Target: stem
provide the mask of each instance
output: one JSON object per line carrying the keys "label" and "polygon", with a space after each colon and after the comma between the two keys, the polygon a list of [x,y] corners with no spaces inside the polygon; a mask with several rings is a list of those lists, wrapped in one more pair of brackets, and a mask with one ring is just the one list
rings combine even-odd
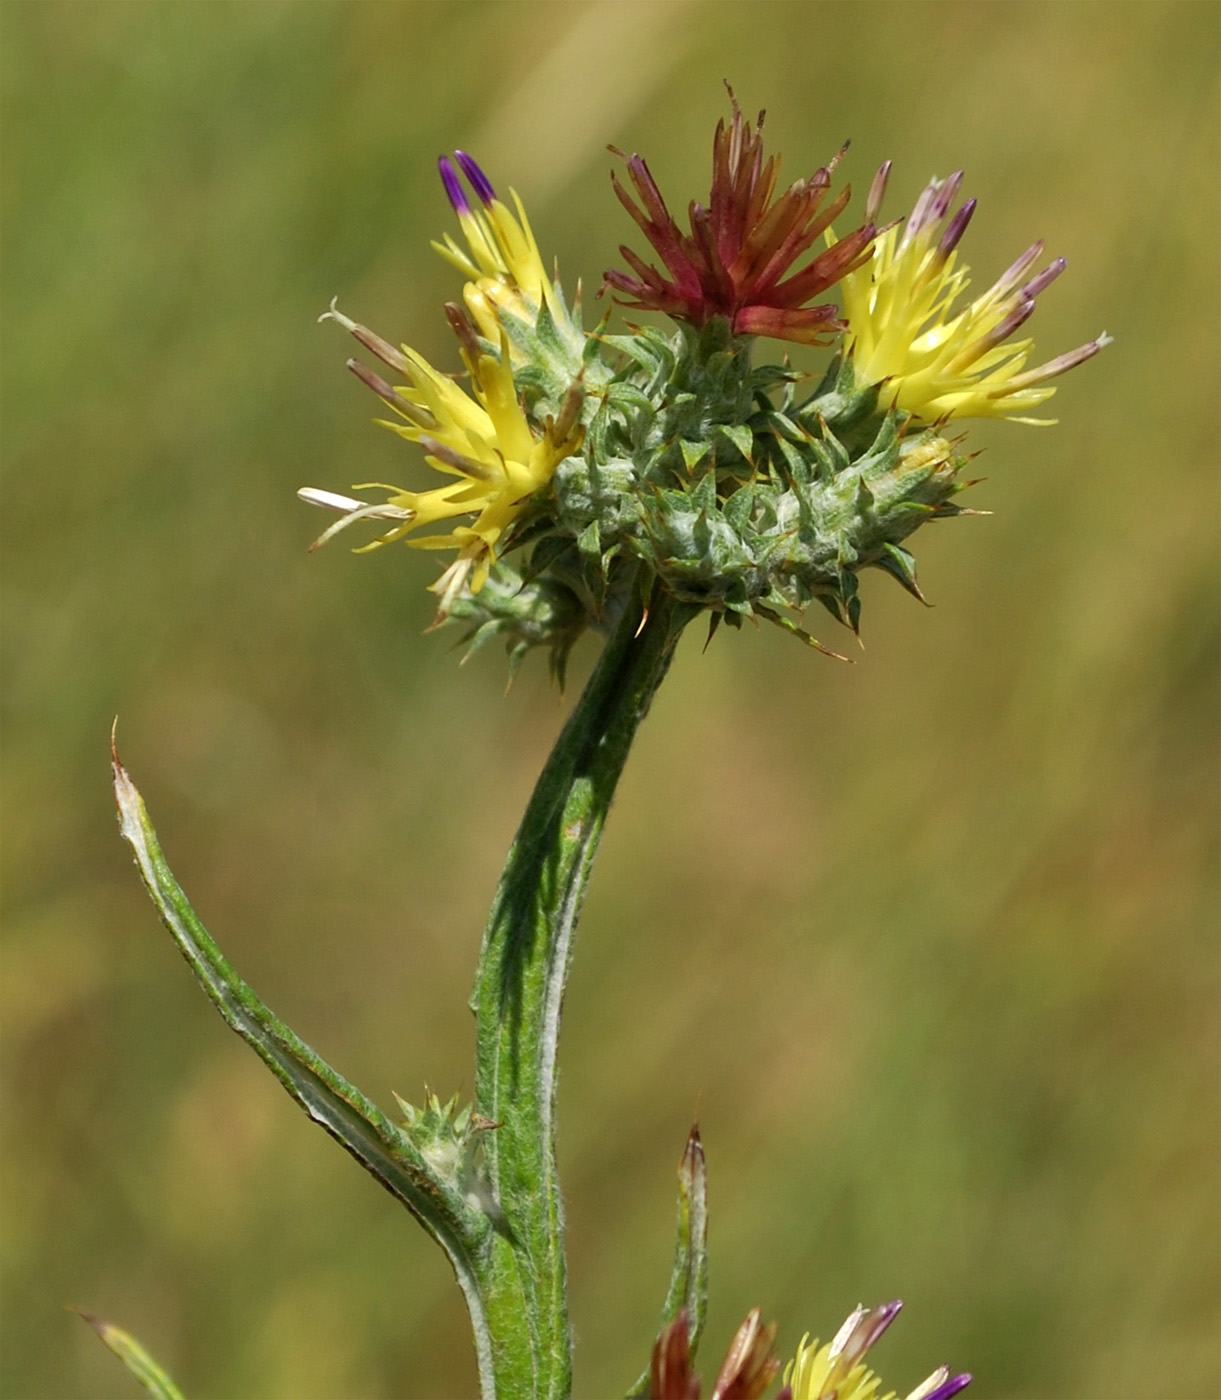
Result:
{"label": "stem", "polygon": [[571,1390],[571,1340],[567,1310],[562,1206],[555,1165],[556,1055],[561,1007],[575,929],[600,835],[633,738],[670,663],[677,638],[691,613],[660,593],[647,615],[633,592],[633,601],[613,632],[538,781],[505,865],[485,932],[471,1005],[477,1020],[476,1108],[499,1127],[485,1136],[486,1165],[503,1217],[480,1264],[480,1287],[495,1348],[493,1362],[496,1400],[564,1400]]}

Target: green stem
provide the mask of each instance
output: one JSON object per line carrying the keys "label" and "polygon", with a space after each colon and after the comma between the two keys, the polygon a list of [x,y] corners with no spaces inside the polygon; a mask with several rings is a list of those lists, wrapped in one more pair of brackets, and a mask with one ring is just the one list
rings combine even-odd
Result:
{"label": "green stem", "polygon": [[567,1310],[562,1206],[555,1164],[556,1055],[561,1007],[576,925],[600,835],[633,738],[670,663],[677,637],[692,614],[661,594],[646,615],[635,601],[617,626],[540,777],[508,857],[485,932],[472,1002],[477,1021],[476,1108],[499,1126],[486,1135],[486,1166],[504,1218],[480,1261],[480,1289],[493,1339],[496,1400],[564,1400],[571,1390],[571,1341]]}

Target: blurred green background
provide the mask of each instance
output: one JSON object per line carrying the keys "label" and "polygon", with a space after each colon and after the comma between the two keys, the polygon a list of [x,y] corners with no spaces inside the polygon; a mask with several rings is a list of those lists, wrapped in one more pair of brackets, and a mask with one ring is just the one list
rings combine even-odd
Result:
{"label": "blurred green background", "polygon": [[436,560],[407,551],[305,553],[322,519],[292,499],[296,486],[422,479],[343,366],[350,344],[314,319],[336,293],[350,315],[456,366],[440,306],[458,284],[427,243],[451,224],[433,160],[460,145],[523,195],[543,248],[591,293],[631,227],[608,190],[606,142],[643,151],[676,206],[704,193],[725,76],[799,175],[853,138],[844,169],[860,193],[884,156],[896,162],[888,213],[901,214],[930,175],[965,166],[980,207],[964,252],[989,280],[1036,235],[1071,263],[1032,323],[1047,356],[1109,329],[1115,347],[1061,383],[1057,429],[972,426],[986,480],[969,503],[995,514],[925,530],[916,544],[931,612],[871,575],[858,665],[829,663],[771,630],[688,641],[637,745],[596,871],[567,1004],[560,1119],[580,1397],[620,1394],[646,1358],[669,1271],[676,1162],[697,1112],[711,1163],[712,1302],[705,1372],[750,1305],[780,1320],[785,1353],[807,1329],[826,1337],[857,1301],[908,1300],[875,1362],[901,1394],[944,1359],[975,1372],[977,1397],[1205,1400],[1218,1395],[1217,729],[1217,8],[1199,3],[126,3],[3,3],[5,823],[4,1395],[129,1397],[135,1386],[63,1304],[80,1304],[136,1332],[194,1397],[451,1397],[475,1390],[464,1312],[446,1262],[419,1229],[295,1108],[208,1006],[154,917],[115,829],[106,760],[111,718],[179,876],[235,964],[306,1039],[376,1099],[471,1087],[472,1023],[465,1007],[484,911],[527,792],[565,713],[534,658],[506,698],[503,659],[491,649],[460,670],[446,635],[424,637]]}

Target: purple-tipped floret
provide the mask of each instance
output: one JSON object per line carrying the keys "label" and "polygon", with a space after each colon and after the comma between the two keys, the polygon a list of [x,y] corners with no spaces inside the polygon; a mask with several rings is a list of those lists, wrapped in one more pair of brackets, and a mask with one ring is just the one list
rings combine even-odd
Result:
{"label": "purple-tipped floret", "polygon": [[928,213],[928,221],[935,224],[940,222],[945,216],[957,195],[964,177],[964,172],[960,170],[951,175],[939,188],[931,202]]}
{"label": "purple-tipped floret", "polygon": [[882,205],[892,165],[891,161],[887,160],[879,168],[872,182],[866,201],[865,217],[867,222],[875,222]]}
{"label": "purple-tipped floret", "polygon": [[1062,354],[1011,380],[1010,387],[1040,383],[1064,373],[1087,361],[1112,342],[1112,337],[1103,332],[1100,336],[1073,350]]}
{"label": "purple-tipped floret", "polygon": [[1018,285],[1028,269],[1041,255],[1045,245],[1041,239],[1033,244],[1003,273],[994,286],[993,291],[998,295],[1004,295]]}
{"label": "purple-tipped floret", "polygon": [[478,197],[485,206],[490,206],[496,197],[494,189],[479,165],[466,153],[460,150],[455,150],[454,157]]}
{"label": "purple-tipped floret", "polygon": [[470,213],[470,207],[460,181],[451,161],[443,155],[438,161],[438,168],[450,203],[459,216]]}
{"label": "purple-tipped floret", "polygon": [[840,1347],[834,1364],[844,1375],[872,1347],[888,1328],[903,1306],[900,1299],[871,1309],[858,1309],[848,1321],[837,1340]]}
{"label": "purple-tipped floret", "polygon": [[864,1331],[864,1345],[862,1351],[871,1347],[877,1342],[889,1327],[903,1307],[902,1300],[896,1300],[877,1307],[865,1319],[867,1325]]}
{"label": "purple-tipped floret", "polygon": [[1022,296],[997,325],[977,342],[974,348],[973,358],[1000,344],[1029,319],[1036,309],[1035,298]]}
{"label": "purple-tipped floret", "polygon": [[937,249],[938,259],[945,260],[961,239],[974,213],[977,202],[975,198],[971,198],[960,207],[951,220],[942,236]]}
{"label": "purple-tipped floret", "polygon": [[945,215],[957,194],[962,182],[963,174],[961,170],[954,173],[944,181],[933,179],[920,194],[905,227],[902,243],[906,244],[927,226],[938,224]]}
{"label": "purple-tipped floret", "polygon": [[1068,261],[1062,257],[1052,262],[1049,266],[1023,286],[1021,295],[1033,297],[1040,293],[1065,270]]}

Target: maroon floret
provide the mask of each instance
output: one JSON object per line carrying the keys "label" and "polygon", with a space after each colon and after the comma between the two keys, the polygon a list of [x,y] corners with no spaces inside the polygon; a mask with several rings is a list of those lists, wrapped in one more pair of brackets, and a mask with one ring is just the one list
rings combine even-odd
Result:
{"label": "maroon floret", "polygon": [[807,304],[868,258],[877,230],[872,219],[794,271],[794,267],[844,209],[851,193],[848,187],[824,205],[839,156],[773,199],[779,167],[779,158],[762,156],[762,112],[753,128],[745,122],[731,90],[733,113],[728,127],[722,119],[714,139],[712,188],[708,208],[692,202],[689,209],[690,234],[680,232],[643,158],[615,151],[624,160],[635,199],[612,173],[615,192],[655,250],[664,272],[624,246],[620,250],[633,273],[610,269],[604,283],[627,298],[627,307],[661,311],[699,326],[720,315],[729,319],[735,334],[763,335],[815,345],[841,327],[836,306]]}

